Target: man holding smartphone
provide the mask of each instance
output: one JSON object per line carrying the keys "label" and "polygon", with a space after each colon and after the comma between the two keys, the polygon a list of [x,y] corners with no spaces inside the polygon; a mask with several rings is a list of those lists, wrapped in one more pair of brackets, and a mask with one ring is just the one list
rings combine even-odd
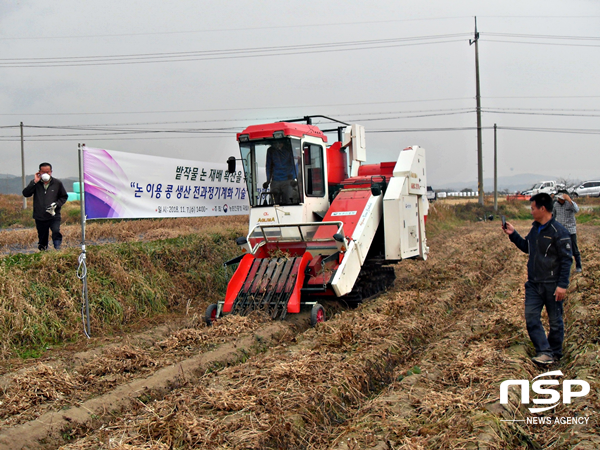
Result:
{"label": "man holding smartphone", "polygon": [[62,243],[62,234],[60,233],[61,213],[60,215],[61,208],[68,199],[68,195],[61,181],[52,177],[52,167],[50,163],[44,162],[39,165],[39,171],[34,175],[34,179],[22,191],[24,197],[31,197],[33,194],[33,217],[35,221],[38,234],[38,250],[43,251],[48,249],[49,235],[50,229],[52,232],[52,237],[54,248],[59,251]]}
{"label": "man holding smartphone", "polygon": [[[528,333],[536,351],[532,361],[539,365],[546,366],[561,358],[564,336],[563,303],[569,282],[570,269],[572,262],[571,237],[567,229],[555,220],[552,215],[553,201],[549,194],[541,193],[531,197],[531,210],[534,221],[528,235],[523,239],[511,223],[506,222],[502,229],[519,249],[529,255],[527,266],[528,272],[528,280],[525,284],[525,316]],[[541,314],[544,306],[548,314],[550,329],[546,336],[541,320]]]}
{"label": "man holding smartphone", "polygon": [[555,202],[553,206],[553,215],[557,221],[563,225],[569,232],[571,236],[572,251],[575,261],[576,267],[575,272],[580,273],[582,272],[581,254],[578,248],[576,230],[576,221],[575,214],[579,212],[579,207],[575,201],[571,199],[566,190],[560,190],[555,196]]}

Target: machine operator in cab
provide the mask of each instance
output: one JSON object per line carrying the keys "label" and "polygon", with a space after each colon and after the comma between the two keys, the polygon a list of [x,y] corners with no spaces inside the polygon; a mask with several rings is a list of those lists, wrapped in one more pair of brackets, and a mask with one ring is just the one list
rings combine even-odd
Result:
{"label": "machine operator in cab", "polygon": [[263,188],[267,189],[270,184],[270,191],[274,204],[284,205],[293,204],[297,204],[299,200],[298,189],[298,168],[291,149],[286,146],[283,141],[277,141],[267,149],[266,166],[267,181],[263,184]]}

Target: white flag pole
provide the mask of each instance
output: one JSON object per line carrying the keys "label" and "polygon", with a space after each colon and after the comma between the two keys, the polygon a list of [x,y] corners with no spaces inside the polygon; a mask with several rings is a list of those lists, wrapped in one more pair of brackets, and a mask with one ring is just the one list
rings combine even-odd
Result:
{"label": "white flag pole", "polygon": [[82,281],[83,286],[82,291],[83,301],[81,314],[84,329],[84,333],[88,339],[91,338],[89,304],[88,298],[87,277],[86,255],[85,234],[85,225],[86,221],[85,202],[85,191],[83,175],[83,152],[85,149],[85,144],[78,144],[79,164],[79,175],[81,214],[81,252],[78,259],[79,265],[77,271],[77,275]]}

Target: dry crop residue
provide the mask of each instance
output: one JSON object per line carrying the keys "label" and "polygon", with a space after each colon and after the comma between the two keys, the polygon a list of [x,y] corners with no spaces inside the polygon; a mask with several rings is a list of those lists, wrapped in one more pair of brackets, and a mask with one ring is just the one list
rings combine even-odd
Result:
{"label": "dry crop residue", "polygon": [[[0,439],[35,423],[18,419],[18,411],[28,419],[50,410],[66,416],[70,410],[90,403],[106,389],[113,393],[135,380],[143,388],[143,378],[181,364],[182,372],[176,383],[127,393],[128,404],[116,402],[112,408],[79,421],[69,420],[49,431],[40,447],[69,449],[124,448],[166,449],[176,448],[421,449],[471,449],[597,448],[598,374],[600,267],[599,230],[581,225],[578,232],[584,260],[584,274],[574,275],[566,308],[567,332],[564,361],[552,369],[561,369],[567,379],[587,379],[595,393],[558,407],[551,416],[589,416],[588,426],[543,426],[502,420],[525,418],[529,413],[512,393],[508,405],[499,404],[499,384],[506,379],[531,379],[543,372],[528,361],[532,351],[525,329],[522,311],[526,256],[518,251],[499,230],[498,224],[479,223],[441,233],[430,239],[431,257],[426,261],[403,261],[397,266],[395,287],[383,295],[354,310],[344,310],[316,328],[300,332],[290,326],[257,318],[234,318],[222,328],[182,328],[167,334],[149,347],[116,347],[83,364],[41,365],[14,376],[26,376],[29,396],[18,390],[19,380],[5,387],[0,413],[4,424]],[[229,344],[232,354],[228,360],[200,360],[222,351]],[[22,398],[23,406],[5,407],[5,400]],[[50,377],[57,371],[61,382],[43,383],[44,377]],[[516,228],[525,232],[529,223],[523,222]],[[80,396],[89,382],[88,397]]]}

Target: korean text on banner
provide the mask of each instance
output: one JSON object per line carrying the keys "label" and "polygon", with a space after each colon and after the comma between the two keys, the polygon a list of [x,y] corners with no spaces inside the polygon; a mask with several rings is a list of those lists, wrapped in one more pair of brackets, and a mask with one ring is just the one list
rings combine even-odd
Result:
{"label": "korean text on banner", "polygon": [[227,170],[227,164],[211,163],[167,158],[92,148],[83,148],[85,209],[87,219],[96,219],[119,218],[123,219],[144,218],[189,217],[231,215],[249,214],[249,204],[242,170],[231,175]]}

